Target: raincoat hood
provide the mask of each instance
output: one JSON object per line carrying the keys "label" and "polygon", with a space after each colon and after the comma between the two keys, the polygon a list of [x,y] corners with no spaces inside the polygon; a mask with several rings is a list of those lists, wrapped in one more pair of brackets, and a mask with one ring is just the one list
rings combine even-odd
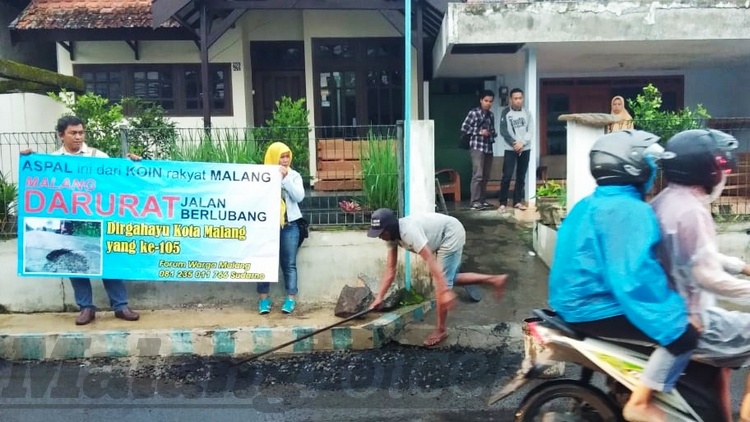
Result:
{"label": "raincoat hood", "polygon": [[264,159],[264,164],[269,165],[278,165],[283,154],[288,152],[290,155],[290,167],[293,157],[292,153],[289,147],[285,144],[281,142],[275,142],[268,146]]}

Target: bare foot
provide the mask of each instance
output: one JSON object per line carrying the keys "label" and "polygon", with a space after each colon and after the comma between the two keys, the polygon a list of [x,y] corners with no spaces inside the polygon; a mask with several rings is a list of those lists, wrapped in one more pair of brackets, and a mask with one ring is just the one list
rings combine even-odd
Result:
{"label": "bare foot", "polygon": [[423,345],[427,347],[432,347],[438,344],[444,340],[448,337],[447,331],[441,330],[434,330],[425,340]]}
{"label": "bare foot", "polygon": [[643,405],[639,404],[635,405],[628,403],[623,409],[623,416],[626,421],[631,422],[667,422],[666,414],[656,406],[651,404]]}
{"label": "bare foot", "polygon": [[498,300],[503,298],[505,285],[507,281],[508,276],[506,273],[501,275],[494,276],[490,279],[490,283],[494,286],[495,296]]}

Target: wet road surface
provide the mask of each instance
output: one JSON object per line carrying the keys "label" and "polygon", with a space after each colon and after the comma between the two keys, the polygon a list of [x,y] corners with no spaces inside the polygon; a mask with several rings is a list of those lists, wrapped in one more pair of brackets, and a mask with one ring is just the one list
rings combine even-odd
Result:
{"label": "wet road surface", "polygon": [[39,421],[120,420],[124,417],[133,422],[158,421],[235,421],[239,419],[257,421],[345,421],[511,421],[511,402],[499,407],[488,408],[485,403],[493,385],[515,372],[520,356],[494,352],[459,349],[445,350],[429,350],[388,345],[384,349],[360,352],[326,353],[268,359],[233,367],[229,359],[201,359],[197,358],[93,360],[58,363],[20,363],[4,362],[0,371],[0,404],[3,408],[1,421]]}

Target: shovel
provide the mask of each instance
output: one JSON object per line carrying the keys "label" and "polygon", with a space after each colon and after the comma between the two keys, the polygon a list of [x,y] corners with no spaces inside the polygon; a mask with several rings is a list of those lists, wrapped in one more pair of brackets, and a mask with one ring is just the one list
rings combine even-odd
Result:
{"label": "shovel", "polygon": [[271,353],[303,340],[331,329],[348,322],[363,317],[375,309],[367,309],[351,316],[331,325],[324,327],[304,336],[280,345],[240,361],[229,366],[232,367],[237,366],[254,360]]}

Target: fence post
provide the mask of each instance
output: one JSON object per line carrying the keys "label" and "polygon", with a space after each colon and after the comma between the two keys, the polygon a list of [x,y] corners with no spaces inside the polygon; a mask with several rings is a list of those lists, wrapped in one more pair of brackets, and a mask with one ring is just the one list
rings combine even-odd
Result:
{"label": "fence post", "polygon": [[[405,163],[405,141],[405,129],[403,120],[398,120],[396,124],[397,131],[396,136],[397,147],[396,148],[397,154],[398,182],[398,216],[402,217],[406,215],[405,211],[405,170],[407,163]],[[405,254],[404,271],[404,282],[406,290],[411,291],[411,254],[407,251]]]}
{"label": "fence post", "polygon": [[404,216],[405,209],[404,208],[404,154],[404,120],[399,120],[396,124],[396,148],[397,162],[398,180],[397,184],[398,190],[398,208],[397,212],[399,216]]}
{"label": "fence post", "polygon": [[122,123],[119,127],[120,131],[121,147],[121,153],[123,158],[126,158],[129,151],[127,125],[123,124]]}

